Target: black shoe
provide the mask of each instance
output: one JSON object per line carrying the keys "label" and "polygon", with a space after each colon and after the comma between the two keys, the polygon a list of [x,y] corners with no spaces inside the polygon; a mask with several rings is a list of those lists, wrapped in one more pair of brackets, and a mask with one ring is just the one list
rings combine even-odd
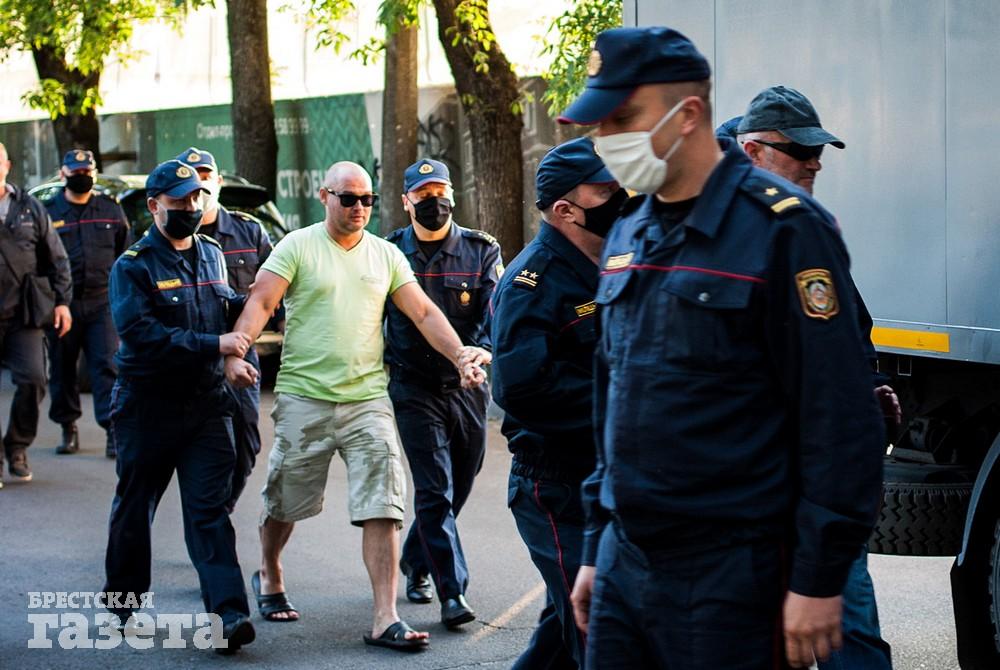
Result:
{"label": "black shoe", "polygon": [[475,620],[476,616],[474,611],[469,606],[465,599],[464,595],[461,594],[453,598],[449,598],[443,601],[441,607],[441,620],[444,625],[449,628],[457,627]]}
{"label": "black shoe", "polygon": [[117,455],[117,451],[115,442],[111,433],[109,431],[107,434],[105,456],[109,459],[116,459]]}
{"label": "black shoe", "polygon": [[14,478],[24,482],[28,482],[32,480],[32,473],[27,460],[25,448],[20,448],[11,453],[9,459],[9,472]]}
{"label": "black shoe", "polygon": [[75,422],[71,422],[62,425],[62,443],[56,449],[56,454],[72,454],[79,451],[79,434]]}
{"label": "black shoe", "polygon": [[226,647],[216,647],[215,651],[220,654],[225,655],[230,655],[235,653],[243,646],[252,643],[256,638],[255,630],[248,616],[242,615],[232,621],[223,625],[223,637],[228,643]]}
{"label": "black shoe", "polygon": [[432,602],[433,596],[432,589],[432,585],[428,575],[415,575],[410,567],[405,561],[401,560],[400,565],[401,570],[406,577],[406,596],[409,601],[418,604],[426,604]]}

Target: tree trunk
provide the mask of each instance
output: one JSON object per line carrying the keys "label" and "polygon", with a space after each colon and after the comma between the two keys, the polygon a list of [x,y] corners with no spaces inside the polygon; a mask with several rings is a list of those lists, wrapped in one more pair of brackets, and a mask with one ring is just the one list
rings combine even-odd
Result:
{"label": "tree trunk", "polygon": [[398,28],[387,40],[385,58],[385,81],[382,100],[381,170],[379,191],[382,195],[380,207],[381,231],[383,235],[409,224],[409,216],[402,207],[397,194],[402,193],[404,170],[417,160],[418,111],[417,64],[418,31],[416,26]]}
{"label": "tree trunk", "polygon": [[233,128],[235,167],[237,173],[255,184],[265,187],[273,199],[276,195],[278,146],[274,123],[274,110],[271,95],[270,64],[268,45],[267,6],[266,0],[227,0],[227,23],[231,65],[232,104],[231,109]]}
{"label": "tree trunk", "polygon": [[461,42],[453,45],[455,30],[464,35],[470,35],[468,26],[458,24],[455,9],[462,0],[434,0],[433,4],[437,13],[439,38],[446,54],[471,134],[479,227],[493,234],[501,244],[505,261],[509,260],[523,248],[523,161],[521,139],[523,124],[519,102],[518,81],[499,45],[494,42],[487,56],[488,72],[477,72],[474,60],[475,50]]}
{"label": "tree trunk", "polygon": [[[65,102],[67,110],[79,109],[82,97],[88,89],[95,88],[99,85],[101,72],[97,71],[85,76],[78,70],[68,66],[61,54],[48,45],[31,49],[39,80],[50,79],[60,82],[69,90]],[[57,115],[52,121],[60,161],[65,153],[73,149],[85,149],[93,152],[97,163],[98,170],[102,169],[103,163],[100,151],[100,130],[96,110],[92,108],[85,113],[71,113],[64,115]]]}

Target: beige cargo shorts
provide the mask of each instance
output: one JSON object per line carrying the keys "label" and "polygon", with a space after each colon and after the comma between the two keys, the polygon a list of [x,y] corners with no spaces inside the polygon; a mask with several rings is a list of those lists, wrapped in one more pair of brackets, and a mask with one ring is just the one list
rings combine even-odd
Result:
{"label": "beige cargo shorts", "polygon": [[336,403],[285,393],[278,393],[271,414],[274,424],[274,443],[269,457],[267,481],[263,490],[264,513],[278,521],[293,522],[317,515],[322,510],[330,463],[334,454],[338,452],[347,467],[348,505],[351,523],[357,526],[370,519],[394,519],[401,528],[403,518],[406,483],[392,405],[388,398],[346,403]]}

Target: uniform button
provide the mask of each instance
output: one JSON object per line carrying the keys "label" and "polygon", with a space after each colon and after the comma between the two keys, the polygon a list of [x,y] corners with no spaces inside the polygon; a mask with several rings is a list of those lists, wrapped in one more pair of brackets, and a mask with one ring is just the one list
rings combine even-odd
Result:
{"label": "uniform button", "polygon": [[239,258],[237,262],[239,263],[237,264],[245,264],[245,260],[243,258]]}
{"label": "uniform button", "polygon": [[698,300],[703,303],[705,303],[709,301],[711,296],[708,292],[703,292],[698,295]]}
{"label": "uniform button", "polygon": [[176,296],[174,296],[170,299],[174,302],[178,302],[179,298]]}
{"label": "uniform button", "polygon": [[111,227],[111,224],[105,224],[105,228],[108,229],[112,228]]}
{"label": "uniform button", "polygon": [[606,295],[604,296],[609,296],[612,294],[612,290],[610,288],[606,288],[604,294]]}
{"label": "uniform button", "polygon": [[467,288],[468,286],[467,282],[462,282],[461,287],[463,288]]}

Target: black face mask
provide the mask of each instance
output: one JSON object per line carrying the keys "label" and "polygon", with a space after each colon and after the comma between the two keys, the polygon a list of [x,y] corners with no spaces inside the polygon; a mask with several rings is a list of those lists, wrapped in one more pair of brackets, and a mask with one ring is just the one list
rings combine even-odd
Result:
{"label": "black face mask", "polygon": [[440,230],[448,221],[452,211],[452,206],[450,200],[444,197],[429,197],[419,202],[413,203],[415,218],[418,223],[428,230],[433,231]]}
{"label": "black face mask", "polygon": [[171,209],[167,211],[167,219],[164,225],[164,232],[171,238],[177,240],[182,240],[195,234],[200,226],[203,213],[200,209],[193,211]]}
{"label": "black face mask", "polygon": [[73,193],[81,195],[88,193],[92,190],[94,183],[94,179],[91,175],[83,173],[75,173],[66,177],[66,188]]}
{"label": "black face mask", "polygon": [[623,188],[619,188],[606,202],[601,205],[591,208],[582,208],[585,214],[584,229],[604,239],[617,219],[618,219],[621,209],[628,197],[627,191]]}

